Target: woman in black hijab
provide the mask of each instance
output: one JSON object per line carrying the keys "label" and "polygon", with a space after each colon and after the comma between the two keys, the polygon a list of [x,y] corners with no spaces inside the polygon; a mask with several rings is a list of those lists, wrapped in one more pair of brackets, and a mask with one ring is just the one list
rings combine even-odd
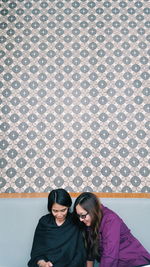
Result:
{"label": "woman in black hijab", "polygon": [[72,215],[69,210],[72,204],[71,198],[67,191],[63,189],[57,189],[51,191],[48,197],[48,208],[49,214],[45,215],[40,219],[35,231],[33,243],[31,253],[31,258],[27,265],[30,267],[71,267],[82,267],[86,266],[86,253],[83,239],[81,231],[77,225],[73,222]]}

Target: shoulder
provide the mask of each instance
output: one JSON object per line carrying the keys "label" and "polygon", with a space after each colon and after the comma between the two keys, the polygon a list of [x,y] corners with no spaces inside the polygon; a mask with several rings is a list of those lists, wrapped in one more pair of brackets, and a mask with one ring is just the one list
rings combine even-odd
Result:
{"label": "shoulder", "polygon": [[69,224],[75,225],[74,217],[72,213],[69,212],[66,218],[66,222]]}
{"label": "shoulder", "polygon": [[67,224],[71,226],[71,228],[77,231],[79,231],[83,230],[83,227],[81,223],[75,220],[73,213],[71,213],[69,212],[67,217],[66,220]]}
{"label": "shoulder", "polygon": [[52,217],[51,214],[47,214],[43,216],[42,216],[39,220],[40,225],[42,223],[47,223],[49,220],[50,222]]}
{"label": "shoulder", "polygon": [[119,224],[122,223],[122,220],[117,213],[106,207],[102,205],[102,212],[103,216],[102,219],[102,223],[111,222],[115,221],[116,222]]}
{"label": "shoulder", "polygon": [[107,207],[106,208],[103,204],[102,206],[102,210],[103,216],[109,216],[107,215],[115,217],[119,217],[117,213]]}

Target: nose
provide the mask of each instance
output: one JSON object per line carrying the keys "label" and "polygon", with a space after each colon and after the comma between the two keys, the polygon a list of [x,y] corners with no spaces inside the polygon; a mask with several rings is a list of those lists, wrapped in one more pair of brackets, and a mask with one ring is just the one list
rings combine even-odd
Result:
{"label": "nose", "polygon": [[81,218],[79,218],[81,222],[85,220],[84,219],[80,217]]}
{"label": "nose", "polygon": [[63,216],[62,215],[62,212],[58,212],[57,215],[59,217]]}

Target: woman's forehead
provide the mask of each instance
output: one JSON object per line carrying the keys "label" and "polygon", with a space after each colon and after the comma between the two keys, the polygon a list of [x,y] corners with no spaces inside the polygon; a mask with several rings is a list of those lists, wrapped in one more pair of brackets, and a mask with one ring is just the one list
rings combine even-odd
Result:
{"label": "woman's forehead", "polygon": [[52,205],[52,209],[56,210],[60,211],[58,210],[62,210],[68,207],[61,205],[57,203],[55,203]]}
{"label": "woman's forehead", "polygon": [[81,212],[85,212],[85,209],[83,208],[82,207],[79,203],[76,207],[76,211]]}

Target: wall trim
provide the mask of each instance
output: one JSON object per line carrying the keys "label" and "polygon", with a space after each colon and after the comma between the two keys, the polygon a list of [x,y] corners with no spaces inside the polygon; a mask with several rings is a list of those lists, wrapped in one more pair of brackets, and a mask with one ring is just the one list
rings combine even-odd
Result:
{"label": "wall trim", "polygon": [[[150,198],[150,193],[115,193],[93,192],[94,193],[99,197],[102,198]],[[0,193],[0,198],[44,198],[48,196],[48,193],[42,192],[44,193]],[[76,197],[82,192],[69,192],[71,196],[72,197]]]}

